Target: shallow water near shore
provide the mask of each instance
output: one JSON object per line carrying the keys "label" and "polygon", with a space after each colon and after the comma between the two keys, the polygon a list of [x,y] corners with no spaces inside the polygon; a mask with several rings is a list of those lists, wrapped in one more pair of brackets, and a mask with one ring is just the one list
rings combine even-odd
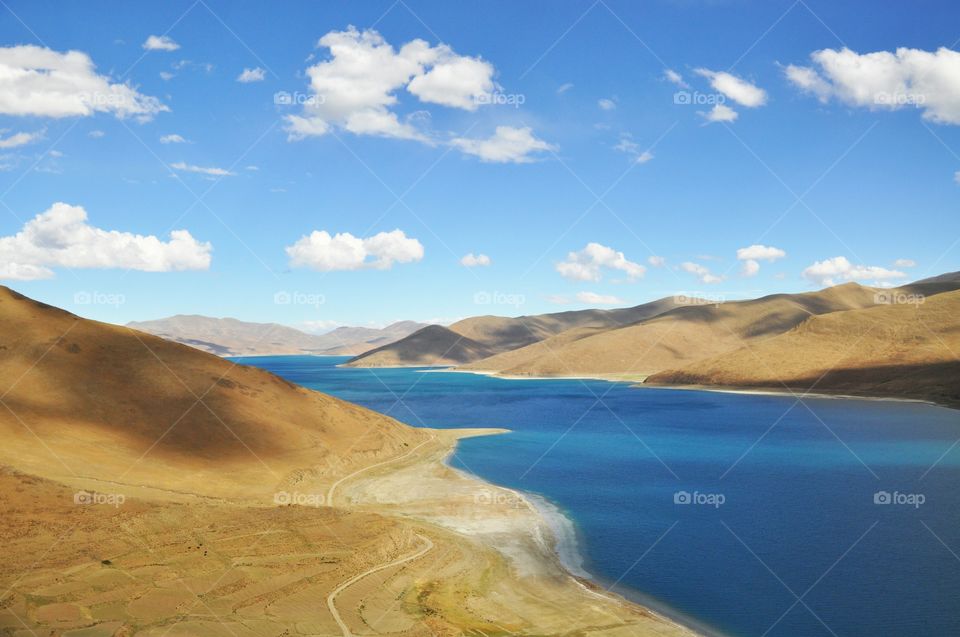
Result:
{"label": "shallow water near shore", "polygon": [[245,357],[241,362],[262,367],[298,383],[366,406],[418,427],[508,427],[510,434],[462,440],[450,464],[502,486],[541,495],[573,519],[583,567],[599,582],[677,618],[730,636],[771,635],[802,637],[822,635],[883,636],[960,634],[960,443],[960,411],[916,403],[811,398],[799,403],[791,397],[643,388],[592,380],[511,380],[475,375],[404,369],[355,369],[335,367],[346,357]]}

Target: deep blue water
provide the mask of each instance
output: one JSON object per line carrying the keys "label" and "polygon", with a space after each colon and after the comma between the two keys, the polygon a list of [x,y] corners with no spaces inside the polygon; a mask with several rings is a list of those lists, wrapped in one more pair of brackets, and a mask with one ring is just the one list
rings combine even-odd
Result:
{"label": "deep blue water", "polygon": [[[899,637],[960,635],[960,423],[960,411],[913,403],[809,398],[799,405],[792,397],[740,395],[630,387],[624,384],[573,380],[507,380],[473,375],[405,369],[362,370],[335,367],[345,358],[259,357],[241,359],[298,383],[366,406],[418,427],[507,427],[511,434],[464,440],[451,462],[494,483],[544,495],[575,520],[587,570],[604,584],[710,631],[733,636],[842,636]],[[923,496],[923,504],[875,504],[877,491]],[[675,504],[676,492],[700,493],[700,500],[724,500],[722,504]]]}

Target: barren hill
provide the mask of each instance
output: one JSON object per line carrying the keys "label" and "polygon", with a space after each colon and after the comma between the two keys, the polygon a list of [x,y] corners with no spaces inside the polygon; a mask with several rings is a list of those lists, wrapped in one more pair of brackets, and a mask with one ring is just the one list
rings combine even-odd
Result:
{"label": "barren hill", "polygon": [[410,321],[397,322],[382,329],[343,326],[321,335],[309,334],[287,326],[274,323],[258,323],[242,321],[231,318],[217,318],[198,315],[177,315],[162,319],[128,323],[128,327],[149,333],[221,356],[279,355],[288,354],[341,355],[356,355],[395,341],[421,328],[423,324]]}
{"label": "barren hill", "polygon": [[876,290],[850,283],[819,291],[802,294],[778,294],[754,300],[678,307],[649,319],[619,328],[598,330],[580,330],[560,334],[548,340],[468,365],[464,369],[498,372],[507,375],[562,376],[573,375],[632,375],[643,376],[735,349],[745,342],[760,341],[788,330],[813,315],[874,305]]}
{"label": "barren hill", "polygon": [[464,364],[535,343],[571,329],[586,328],[609,328],[630,323],[661,314],[677,306],[675,298],[669,297],[634,307],[610,310],[595,309],[516,317],[481,316],[464,319],[447,327],[431,326],[393,343],[352,359],[347,365],[358,367],[375,367]]}
{"label": "barren hill", "polygon": [[425,434],[360,407],[294,385],[269,373],[230,362],[198,350],[125,327],[86,320],[0,287],[0,377],[4,381],[0,429],[4,440],[0,461],[36,474],[67,480],[119,481],[173,490],[189,485],[191,491],[232,497],[276,490],[278,485],[303,477],[290,473],[304,466],[330,479],[369,457],[393,455]]}
{"label": "barren hill", "polygon": [[749,343],[731,352],[653,375],[647,381],[654,384],[711,385],[920,398],[951,404],[960,404],[960,290],[928,296],[918,303],[901,302],[810,317],[785,333],[759,343]]}

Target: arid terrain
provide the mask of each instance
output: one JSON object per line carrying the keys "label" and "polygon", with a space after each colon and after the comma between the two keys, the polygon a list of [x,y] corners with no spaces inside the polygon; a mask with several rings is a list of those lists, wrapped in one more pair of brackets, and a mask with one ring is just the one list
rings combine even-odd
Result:
{"label": "arid terrain", "polygon": [[321,335],[307,333],[287,326],[274,323],[253,323],[230,318],[217,318],[195,315],[179,315],[161,319],[128,323],[127,327],[152,334],[222,356],[284,355],[295,354],[324,355],[349,355],[354,356],[396,341],[422,328],[424,324],[408,321],[400,321],[381,329],[362,327],[340,327]]}
{"label": "arid terrain", "polygon": [[464,319],[447,327],[434,325],[420,330],[405,338],[355,357],[346,364],[353,367],[370,367],[456,365],[482,360],[500,353],[512,351],[568,331],[587,328],[608,329],[628,324],[658,315],[677,306],[676,300],[671,297],[630,308],[611,310],[586,310],[518,317],[481,316]]}
{"label": "arid terrain", "polygon": [[0,376],[3,380],[0,463],[0,532],[5,550],[0,580],[0,635],[110,636],[403,635],[690,635],[688,631],[640,607],[601,592],[567,574],[555,556],[552,526],[520,495],[462,475],[443,464],[459,436],[498,433],[490,430],[417,430],[370,411],[291,384],[272,375],[131,329],[88,321],[1,288],[0,315],[6,328],[0,344]]}

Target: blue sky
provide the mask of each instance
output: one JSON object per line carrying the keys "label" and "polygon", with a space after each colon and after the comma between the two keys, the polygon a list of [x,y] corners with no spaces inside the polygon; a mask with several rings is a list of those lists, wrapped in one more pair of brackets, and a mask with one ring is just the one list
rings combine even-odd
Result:
{"label": "blue sky", "polygon": [[84,316],[119,323],[189,312],[322,329],[337,324],[384,324],[399,319],[444,320],[485,313],[516,315],[604,305],[630,305],[677,293],[733,299],[844,282],[889,285],[960,268],[958,197],[960,162],[960,10],[950,2],[895,3],[798,1],[492,2],[239,3],[210,0],[147,4],[6,2],[0,31],[0,283]]}

